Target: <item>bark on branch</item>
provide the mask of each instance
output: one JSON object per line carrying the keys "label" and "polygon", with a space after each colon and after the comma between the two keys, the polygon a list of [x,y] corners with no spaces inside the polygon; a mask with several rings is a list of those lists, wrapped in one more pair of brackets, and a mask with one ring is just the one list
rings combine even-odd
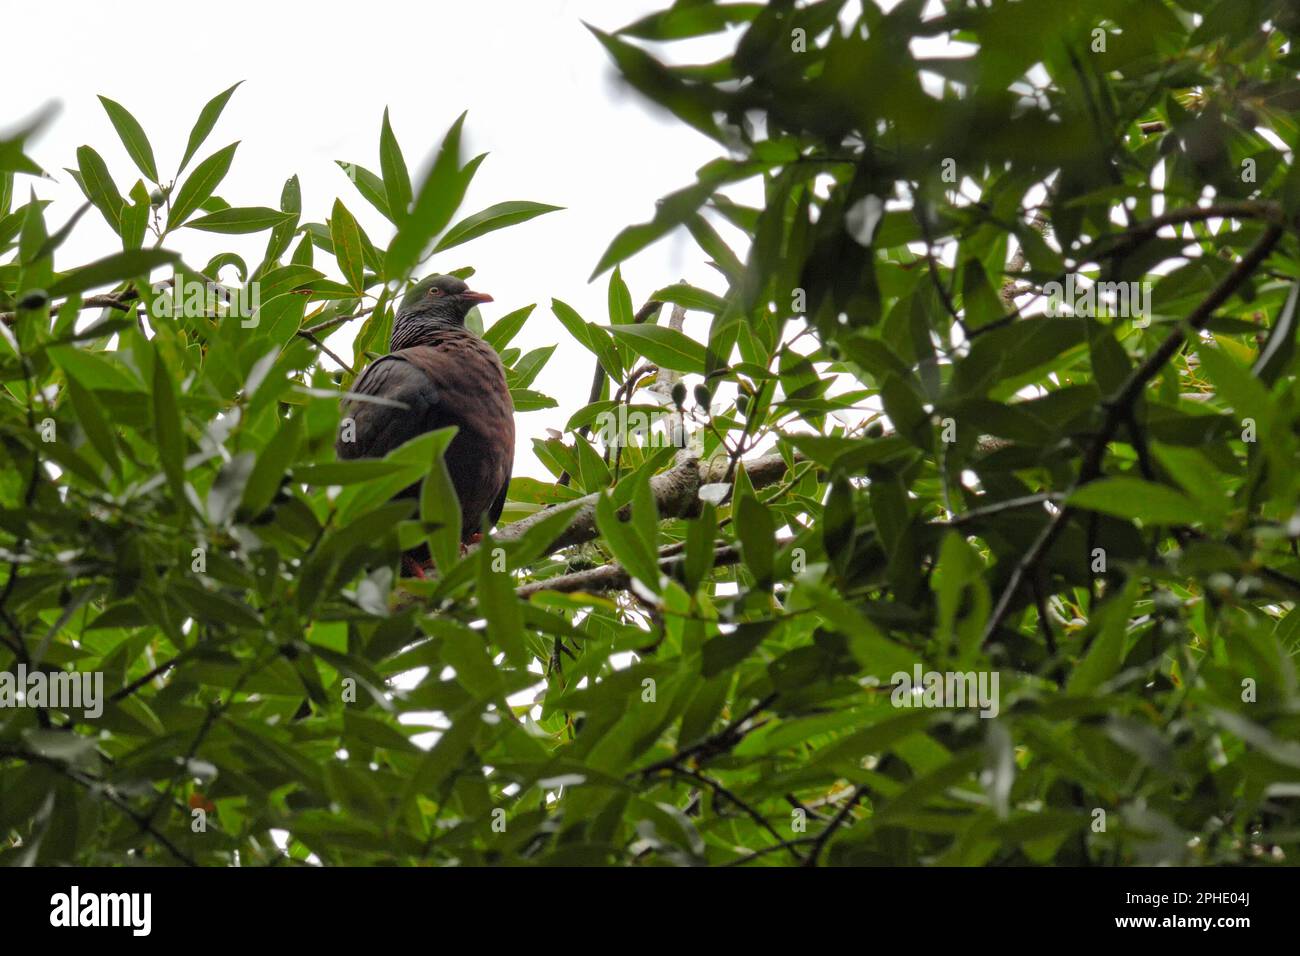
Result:
{"label": "bark on branch", "polygon": [[[95,295],[84,298],[80,305],[80,310],[84,311],[97,308],[110,308],[122,311],[130,311],[132,303],[138,298],[138,294],[133,290],[129,289],[123,292]],[[9,326],[16,320],[17,312],[0,312],[0,321]],[[50,313],[57,313],[62,306],[62,302],[58,305],[50,304]]]}
{"label": "bark on branch", "polygon": [[[622,565],[615,563],[605,565],[529,583],[516,589],[516,595],[526,598],[543,591],[555,591],[567,593],[582,592],[593,593],[627,589],[631,584],[631,576]],[[734,544],[715,549],[712,566],[716,568],[736,564],[741,560],[740,548]],[[659,565],[661,572],[671,575],[685,560],[681,553],[661,558]]]}
{"label": "bark on branch", "polygon": [[[698,492],[701,485],[721,481],[729,463],[724,459],[702,461],[692,453],[684,451],[679,453],[674,467],[651,478],[649,484],[662,518],[690,517],[699,510]],[[556,507],[575,510],[576,516],[569,527],[548,546],[547,554],[592,540],[598,536],[595,518],[596,503],[603,492],[597,492]],[[778,482],[787,472],[786,462],[778,453],[741,463],[754,487],[761,488]],[[540,522],[553,516],[556,509],[550,508],[507,525],[496,532],[492,539],[495,543],[516,541]],[[624,508],[620,516],[625,518],[630,508]]]}

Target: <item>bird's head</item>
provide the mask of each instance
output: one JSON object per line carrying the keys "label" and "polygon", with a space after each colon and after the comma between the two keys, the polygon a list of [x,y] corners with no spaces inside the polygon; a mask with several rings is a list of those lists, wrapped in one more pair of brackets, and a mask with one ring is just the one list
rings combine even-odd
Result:
{"label": "bird's head", "polygon": [[467,315],[472,308],[481,303],[494,301],[491,295],[470,290],[465,282],[452,276],[435,275],[426,278],[413,287],[403,298],[397,313],[397,323],[438,323],[463,326]]}

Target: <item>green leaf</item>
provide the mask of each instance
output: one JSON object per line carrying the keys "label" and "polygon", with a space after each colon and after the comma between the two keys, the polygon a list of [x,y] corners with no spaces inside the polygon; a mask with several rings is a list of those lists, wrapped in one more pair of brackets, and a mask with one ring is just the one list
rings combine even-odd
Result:
{"label": "green leaf", "polygon": [[700,170],[700,182],[673,193],[658,202],[655,214],[650,222],[629,227],[620,232],[605,251],[592,274],[592,279],[646,247],[677,226],[689,221],[701,206],[714,196],[715,190],[725,181],[747,178],[762,168],[755,164],[738,164],[717,160]]}
{"label": "green leaf", "polygon": [[743,660],[751,653],[772,633],[776,622],[772,620],[740,623],[732,633],[720,635],[705,643],[702,649],[701,672],[705,678],[714,677],[732,668]]}
{"label": "green leaf", "polygon": [[281,423],[276,433],[257,456],[256,463],[245,486],[241,504],[250,517],[256,517],[270,505],[299,449],[304,433],[304,415],[296,414]]}
{"label": "green leaf", "polygon": [[462,535],[462,514],[456,490],[445,459],[445,452],[456,434],[456,427],[435,430],[431,448],[431,456],[420,492],[419,511],[421,522],[427,527],[430,552],[440,573],[446,574],[459,558]]}
{"label": "green leaf", "polygon": [[503,351],[522,327],[535,308],[535,304],[530,304],[505,315],[499,319],[484,333],[483,338],[499,352]]}
{"label": "green leaf", "polygon": [[82,204],[63,226],[52,235],[41,245],[37,251],[30,256],[30,261],[38,261],[49,256],[64,243],[83,215],[93,205],[90,201]]}
{"label": "green leaf", "polygon": [[462,113],[445,136],[431,169],[420,185],[411,213],[398,222],[397,233],[387,251],[386,268],[389,278],[396,279],[408,276],[433,238],[445,227],[460,204],[470,181],[483,157],[477,157],[464,166],[460,165],[460,136],[466,113]]}
{"label": "green leaf", "polygon": [[717,524],[716,508],[712,503],[704,502],[701,507],[700,514],[688,523],[686,543],[686,553],[683,568],[683,573],[687,590],[693,594],[714,567]]}
{"label": "green leaf", "polygon": [[56,102],[47,102],[44,106],[31,116],[22,121],[17,127],[9,126],[0,137],[0,171],[19,172],[36,176],[44,174],[41,168],[22,152],[27,139],[47,124],[52,116],[59,110]]}
{"label": "green leaf", "polygon": [[591,351],[599,360],[602,368],[608,376],[616,378],[622,375],[624,368],[616,345],[605,328],[584,321],[572,307],[558,299],[552,299],[552,311],[573,337]]}
{"label": "green leaf", "polygon": [[612,326],[601,330],[610,332],[616,339],[629,345],[639,354],[660,367],[687,373],[703,374],[706,370],[706,356],[705,347],[679,331],[665,326],[651,325]]}
{"label": "green leaf", "polygon": [[336,259],[350,287],[360,295],[364,290],[364,259],[361,232],[356,220],[341,202],[336,199],[332,210],[330,222],[330,233]]}
{"label": "green leaf", "polygon": [[84,389],[129,392],[144,392],[146,388],[110,357],[111,353],[102,353],[67,345],[48,347],[46,352],[68,379],[75,379]]}
{"label": "green leaf", "polygon": [[510,392],[515,411],[520,413],[557,407],[557,401],[553,398],[537,391],[528,389],[511,388]]}
{"label": "green leaf", "polygon": [[153,431],[157,446],[159,459],[174,501],[179,507],[187,503],[184,486],[184,468],[185,444],[177,392],[173,382],[172,374],[161,354],[156,353],[153,360],[152,405]]}
{"label": "green leaf", "polygon": [[160,266],[179,262],[179,255],[164,249],[136,249],[116,253],[95,261],[81,268],[62,275],[47,291],[51,298],[65,296],[132,278],[147,277],[152,270]]}
{"label": "green leaf", "polygon": [[36,202],[34,189],[31,193],[31,201],[24,207],[22,216],[21,233],[19,240],[19,261],[23,266],[23,277],[26,284],[33,280],[29,273],[44,276],[49,273],[50,265],[48,259],[42,259],[40,252],[48,247],[48,233],[44,218],[44,203]]}
{"label": "green leaf", "polygon": [[640,538],[646,552],[654,556],[657,546],[657,532],[659,517],[658,507],[649,483],[650,472],[642,467],[631,477],[634,485],[631,503],[631,518],[630,525]]}
{"label": "green leaf", "polygon": [[751,493],[736,498],[736,529],[742,545],[742,555],[746,566],[753,575],[759,588],[769,591],[773,582],[775,545],[775,523],[769,509]]}
{"label": "green leaf", "polygon": [[731,284],[739,283],[744,272],[744,265],[704,216],[695,213],[687,220],[686,225],[699,246],[709,255],[713,257],[713,262]]}
{"label": "green leaf", "polygon": [[450,228],[434,247],[434,252],[442,251],[464,243],[490,232],[527,221],[549,212],[560,210],[562,207],[527,201],[505,201],[489,207],[460,221]]}
{"label": "green leaf", "polygon": [[1256,422],[1261,436],[1269,436],[1274,416],[1273,403],[1265,386],[1246,369],[1227,355],[1223,349],[1203,341],[1198,346],[1197,353],[1206,374],[1216,387],[1219,397],[1229,405],[1238,421],[1250,418]]}
{"label": "green leaf", "polygon": [[213,193],[228,171],[239,143],[235,142],[221,149],[201,162],[179,188],[171,204],[167,225],[169,231],[182,225]]}
{"label": "green leaf", "polygon": [[297,175],[286,180],[281,192],[280,207],[290,218],[272,230],[268,243],[263,263],[258,270],[258,274],[263,273],[274,267],[290,246],[301,209],[301,189]]}
{"label": "green leaf", "polygon": [[245,451],[234,456],[222,465],[209,491],[206,504],[207,519],[215,526],[225,525],[233,515],[242,498],[249,478],[255,466],[257,456],[252,451]]}
{"label": "green leaf", "polygon": [[668,9],[650,14],[617,32],[622,35],[657,41],[688,38],[720,32],[734,24],[750,21],[765,8],[763,3],[726,3],[722,4],[676,4]]}
{"label": "green leaf", "polygon": [[293,469],[294,479],[310,485],[321,486],[343,486],[369,482],[377,478],[405,472],[411,468],[405,461],[381,459],[356,459],[352,460],[296,465]]}
{"label": "green leaf", "polygon": [[186,223],[186,227],[210,232],[228,234],[245,234],[258,232],[273,228],[294,218],[294,216],[268,207],[232,207],[197,218]]}
{"label": "green leaf", "polygon": [[719,314],[727,309],[727,301],[721,297],[709,292],[684,283],[679,283],[658,290],[650,297],[656,300],[680,305],[689,308]]}
{"label": "green leaf", "polygon": [[573,338],[586,347],[591,350],[591,337],[588,331],[588,324],[571,306],[559,299],[552,299],[552,311]]}
{"label": "green leaf", "polygon": [[1070,695],[1090,695],[1119,671],[1128,634],[1129,621],[1137,593],[1137,578],[1131,578],[1124,591],[1102,604],[1094,614],[1087,635],[1090,641],[1085,655],[1070,675],[1065,688]]}
{"label": "green leaf", "polygon": [[1271,327],[1268,338],[1252,368],[1252,374],[1267,386],[1271,386],[1292,363],[1295,351],[1298,306],[1300,306],[1300,281],[1293,281],[1283,308]]}
{"label": "green leaf", "polygon": [[618,66],[624,80],[650,99],[669,110],[680,120],[721,143],[723,137],[715,121],[713,104],[697,87],[689,86],[675,74],[643,49],[587,24],[587,28],[595,35]]}
{"label": "green leaf", "polygon": [[434,792],[445,779],[462,764],[473,742],[475,735],[483,723],[478,704],[474,701],[453,714],[451,727],[444,731],[434,745],[424,756],[408,779],[402,797],[403,806],[412,805],[418,796]]}
{"label": "green leaf", "polygon": [[380,152],[381,170],[388,208],[391,214],[390,218],[395,222],[399,222],[409,213],[412,197],[412,189],[408,170],[398,142],[390,124],[389,111],[385,107],[380,142]]}
{"label": "green leaf", "polygon": [[121,234],[124,250],[132,250],[141,248],[147,231],[151,208],[148,191],[144,187],[143,181],[138,180],[130,192],[131,203],[124,203],[121,213]]}
{"label": "green leaf", "polygon": [[151,182],[158,183],[159,179],[151,146],[139,122],[120,104],[100,94],[99,98],[128,153],[137,166]]}
{"label": "green leaf", "polygon": [[962,663],[968,663],[977,650],[990,608],[990,597],[982,578],[985,568],[978,552],[957,532],[951,531],[944,536],[937,565],[931,583],[937,597],[938,613],[935,628],[935,640],[941,645],[957,645]]}
{"label": "green leaf", "polygon": [[383,181],[378,175],[358,164],[341,161],[335,161],[344,171],[362,196],[388,220],[394,221],[388,202]]}
{"label": "green leaf", "polygon": [[611,275],[608,287],[608,310],[611,325],[622,325],[633,324],[635,317],[631,294],[621,274],[621,269],[616,266]]}
{"label": "green leaf", "polygon": [[189,136],[186,149],[177,172],[178,178],[212,130],[233,93],[243,81],[240,81],[210,100],[203,108]]}
{"label": "green leaf", "polygon": [[596,518],[601,535],[616,559],[630,574],[653,592],[658,592],[660,572],[653,550],[630,523],[622,521],[609,493],[601,493],[597,499]]}
{"label": "green leaf", "polygon": [[1221,521],[1227,511],[1230,501],[1217,481],[1216,470],[1204,454],[1197,449],[1173,446],[1154,441],[1149,443],[1151,452],[1159,463],[1194,501],[1202,514],[1217,521]]}
{"label": "green leaf", "polygon": [[77,156],[81,185],[88,199],[98,208],[114,231],[120,233],[121,225],[121,211],[124,201],[119,193],[103,160],[95,150],[88,146],[82,146],[77,149]]}
{"label": "green leaf", "polygon": [[1139,519],[1148,524],[1163,525],[1188,525],[1204,519],[1196,503],[1185,495],[1167,486],[1131,477],[1114,477],[1091,482],[1071,494],[1065,502],[1070,506],[1130,519]]}
{"label": "green leaf", "polygon": [[494,570],[494,549],[489,538],[479,546],[478,561],[478,607],[487,622],[487,634],[490,640],[503,650],[508,661],[516,667],[525,667],[530,657],[525,643],[521,603],[514,590],[514,577],[506,570]]}
{"label": "green leaf", "polygon": [[91,444],[112,469],[120,478],[122,474],[122,467],[113,433],[98,404],[90,393],[73,377],[69,377],[67,383],[68,393],[78,418]]}
{"label": "green leaf", "polygon": [[828,625],[846,638],[850,652],[867,674],[883,679],[900,672],[909,673],[919,658],[914,651],[889,639],[868,618],[831,588],[819,585],[808,585],[817,612]]}

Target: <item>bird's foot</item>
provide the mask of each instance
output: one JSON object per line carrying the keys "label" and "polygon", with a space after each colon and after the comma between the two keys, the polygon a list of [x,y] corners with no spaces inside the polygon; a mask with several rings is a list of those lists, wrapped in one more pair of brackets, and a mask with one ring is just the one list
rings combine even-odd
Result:
{"label": "bird's foot", "polygon": [[481,542],[483,536],[481,532],[475,532],[469,536],[466,540],[461,542],[460,547],[460,553],[463,558],[467,554],[469,545],[475,545]]}

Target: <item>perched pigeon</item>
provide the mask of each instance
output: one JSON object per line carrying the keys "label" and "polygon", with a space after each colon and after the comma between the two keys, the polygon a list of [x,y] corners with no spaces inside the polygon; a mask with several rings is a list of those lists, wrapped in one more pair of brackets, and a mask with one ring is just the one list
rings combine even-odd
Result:
{"label": "perched pigeon", "polygon": [[[405,296],[396,315],[389,353],[370,364],[354,382],[352,392],[399,402],[405,407],[344,399],[342,418],[354,421],[353,441],[343,441],[347,434],[343,429],[335,446],[340,459],[381,457],[419,434],[453,425],[459,430],[444,456],[462,511],[462,544],[471,541],[481,529],[484,516],[494,525],[502,512],[512,469],[515,440],[513,406],[501,361],[493,348],[464,326],[466,315],[476,304],[493,301],[490,295],[472,291],[458,278],[437,275],[424,279]],[[429,557],[427,545],[405,553],[402,565],[408,573],[420,576]],[[401,496],[416,496],[419,484],[402,491]]]}

